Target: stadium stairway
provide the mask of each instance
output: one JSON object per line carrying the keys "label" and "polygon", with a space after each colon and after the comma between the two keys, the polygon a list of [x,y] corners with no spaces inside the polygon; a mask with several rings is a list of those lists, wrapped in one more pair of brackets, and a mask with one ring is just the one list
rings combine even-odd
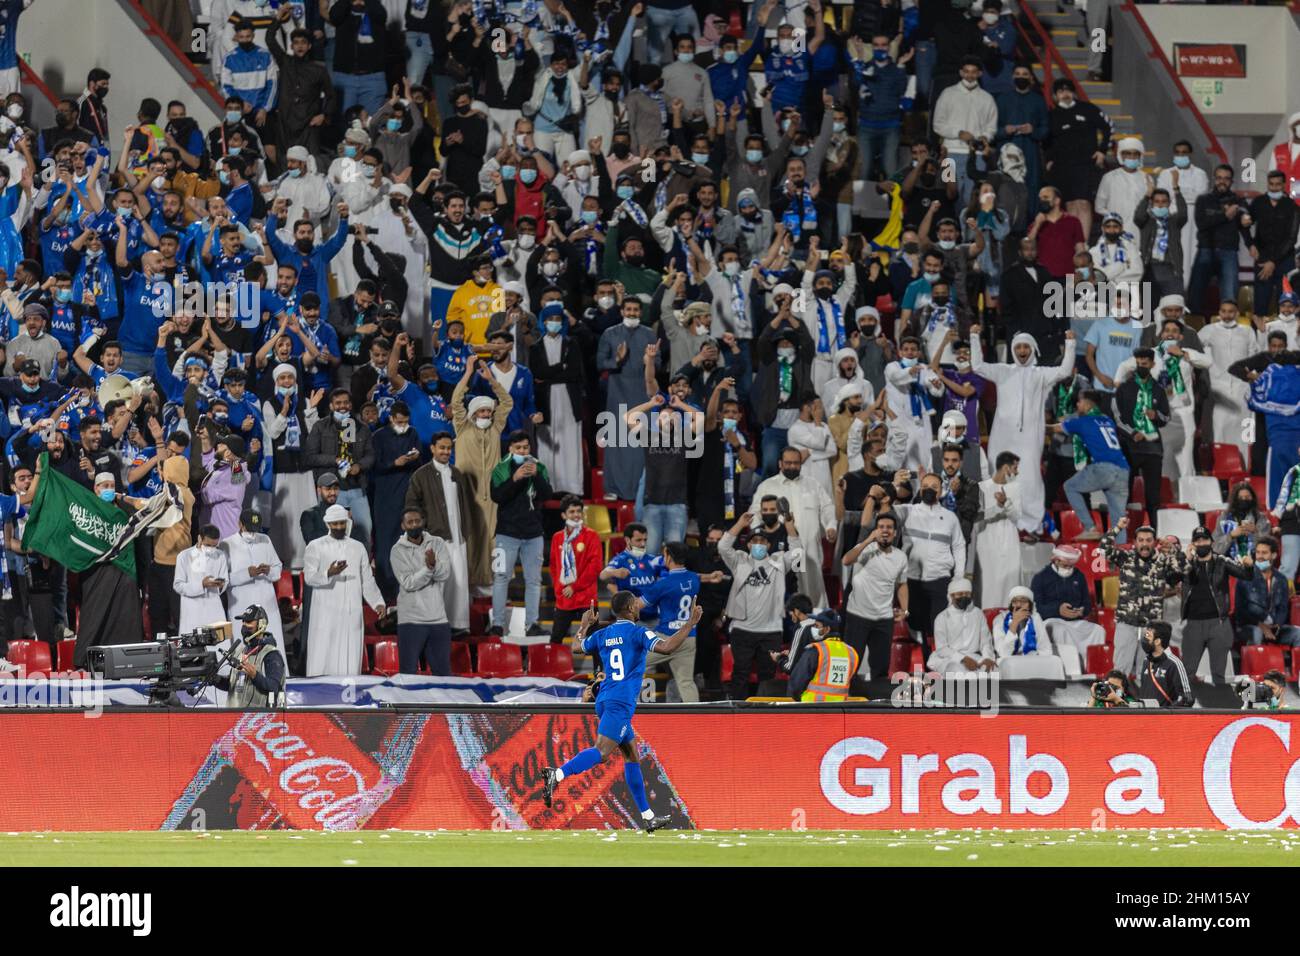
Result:
{"label": "stadium stairway", "polygon": [[[1063,6],[1052,0],[1022,0],[1021,7],[1025,14],[1021,26],[1041,54],[1040,62],[1034,65],[1035,74],[1046,89],[1061,76],[1071,79],[1084,98],[1096,105],[1106,113],[1113,125],[1115,140],[1127,136],[1141,136],[1134,117],[1118,96],[1110,81],[1088,80],[1086,33],[1083,13],[1072,6]],[[1150,165],[1155,156],[1154,150],[1147,150],[1144,165]]]}

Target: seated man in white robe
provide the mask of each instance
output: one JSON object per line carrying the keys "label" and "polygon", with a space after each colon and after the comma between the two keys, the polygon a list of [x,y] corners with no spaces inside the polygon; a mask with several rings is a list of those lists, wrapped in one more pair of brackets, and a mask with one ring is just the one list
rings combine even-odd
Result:
{"label": "seated man in white robe", "polygon": [[382,617],[384,611],[383,597],[372,574],[366,546],[348,535],[350,520],[346,507],[335,504],[326,509],[324,518],[329,534],[307,544],[304,565],[304,577],[307,587],[312,588],[305,677],[360,675],[364,641],[363,599]]}
{"label": "seated man in white robe", "polygon": [[949,605],[935,618],[934,629],[935,649],[927,661],[928,669],[943,674],[953,673],[960,674],[979,671],[992,671],[997,668],[995,652],[988,625],[983,612],[973,604],[971,582],[964,578],[954,578],[948,585]]}
{"label": "seated man in white robe", "polygon": [[1077,566],[1082,552],[1072,545],[1059,545],[1053,549],[1051,561],[1032,578],[1031,586],[1034,602],[1052,640],[1058,644],[1070,644],[1078,649],[1081,660],[1086,660],[1086,648],[1091,645],[1105,643],[1105,633],[1102,626],[1088,619],[1093,610],[1092,587]]}
{"label": "seated man in white robe", "polygon": [[[1033,594],[1030,589],[1018,585],[1008,593],[1008,609],[993,620],[991,631],[1001,675],[1007,679],[1064,679],[1065,673],[1061,661],[1055,655],[1043,621],[1035,609]],[[1031,661],[1025,659],[1048,659]]]}

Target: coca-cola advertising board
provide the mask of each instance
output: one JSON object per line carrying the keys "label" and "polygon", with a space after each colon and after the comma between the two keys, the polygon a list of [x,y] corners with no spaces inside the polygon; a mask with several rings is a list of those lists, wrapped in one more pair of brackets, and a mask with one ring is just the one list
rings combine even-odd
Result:
{"label": "coca-cola advertising board", "polygon": [[[914,827],[1153,827],[1262,828],[1296,826],[1300,811],[1300,738],[1295,717],[1283,714],[1002,714],[996,718],[929,712],[641,713],[635,718],[648,794],[655,812],[672,816],[676,828],[855,829]],[[618,758],[562,783],[550,810],[541,804],[540,771],[593,744],[597,721],[589,711],[478,711],[461,713],[295,712],[283,713],[106,713],[93,721],[71,713],[8,713],[0,778],[0,830],[255,829],[414,829],[628,828],[637,816]]]}

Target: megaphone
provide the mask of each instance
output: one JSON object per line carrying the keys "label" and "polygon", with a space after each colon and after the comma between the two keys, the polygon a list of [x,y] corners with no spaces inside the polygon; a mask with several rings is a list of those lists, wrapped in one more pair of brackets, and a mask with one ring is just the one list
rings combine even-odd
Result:
{"label": "megaphone", "polygon": [[117,373],[106,376],[96,392],[96,398],[102,410],[109,402],[116,401],[128,402],[152,388],[152,379],[146,376],[132,380],[121,374]]}
{"label": "megaphone", "polygon": [[112,374],[105,377],[96,392],[96,397],[101,409],[106,407],[110,402],[117,401],[128,402],[134,397],[135,393],[131,380],[120,374]]}

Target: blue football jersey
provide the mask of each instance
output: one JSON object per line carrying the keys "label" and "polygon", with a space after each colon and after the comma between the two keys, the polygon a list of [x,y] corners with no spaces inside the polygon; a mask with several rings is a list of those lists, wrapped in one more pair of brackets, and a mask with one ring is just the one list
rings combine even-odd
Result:
{"label": "blue football jersey", "polygon": [[599,655],[605,675],[599,694],[599,700],[619,702],[634,708],[639,697],[646,663],[646,655],[662,638],[654,632],[634,622],[620,620],[588,636],[583,643],[583,651]]}
{"label": "blue football jersey", "polygon": [[[648,605],[656,606],[658,619],[657,629],[661,634],[670,635],[689,621],[693,602],[698,595],[700,583],[698,574],[685,569],[666,570],[663,576],[643,590],[641,596]],[[690,636],[695,636],[695,627],[691,628]]]}
{"label": "blue football jersey", "polygon": [[619,591],[629,590],[642,597],[645,589],[658,580],[662,567],[662,557],[646,555],[635,557],[629,551],[625,550],[618,553],[611,558],[608,568],[627,569],[630,573],[629,577],[612,579]]}

